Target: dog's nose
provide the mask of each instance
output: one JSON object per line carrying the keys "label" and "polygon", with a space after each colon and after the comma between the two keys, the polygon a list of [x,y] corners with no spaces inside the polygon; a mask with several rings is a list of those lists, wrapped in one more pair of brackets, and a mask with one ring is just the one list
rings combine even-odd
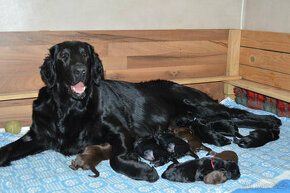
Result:
{"label": "dog's nose", "polygon": [[75,75],[80,75],[78,76],[84,75],[87,71],[87,70],[86,66],[78,64],[76,64],[73,69],[73,71]]}

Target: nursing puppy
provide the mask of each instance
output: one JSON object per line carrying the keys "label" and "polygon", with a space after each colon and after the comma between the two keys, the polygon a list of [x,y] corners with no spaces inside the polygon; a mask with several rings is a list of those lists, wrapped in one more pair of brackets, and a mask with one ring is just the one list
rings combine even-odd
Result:
{"label": "nursing puppy", "polygon": [[221,171],[215,170],[211,172],[206,175],[205,175],[203,179],[204,183],[209,184],[218,184],[223,183],[228,180],[227,179],[227,178],[224,171]]}
{"label": "nursing puppy", "polygon": [[234,138],[234,143],[238,144],[238,146],[245,148],[251,148],[258,147],[262,146],[271,141],[273,141],[279,139],[279,136],[280,130],[276,129],[277,130],[260,130],[256,129],[258,130],[251,131],[249,135],[241,138],[241,139]]}
{"label": "nursing puppy", "polygon": [[212,155],[216,157],[214,158],[218,158],[229,161],[234,161],[237,165],[238,163],[238,155],[233,151],[222,151],[221,153],[217,153],[213,151],[212,151],[208,153],[210,154],[208,155]]}
{"label": "nursing puppy", "polygon": [[84,151],[84,152],[78,155],[75,160],[72,160],[71,164],[69,167],[74,170],[78,170],[76,169],[81,168],[84,170],[89,170],[89,169],[96,175],[88,175],[91,177],[97,177],[99,176],[99,172],[95,168],[101,161],[110,159],[111,155],[112,147],[109,143],[103,143],[105,144],[97,145],[87,146]]}
{"label": "nursing puppy", "polygon": [[224,172],[227,180],[231,179],[235,180],[239,178],[240,177],[240,173],[238,165],[235,162],[231,161],[226,161],[221,159],[209,158],[201,158],[203,159],[191,160],[183,163],[175,164],[171,164],[162,175],[162,177],[171,181],[182,182],[188,182],[203,181],[205,176],[210,173],[214,171],[220,171]]}
{"label": "nursing puppy", "polygon": [[183,140],[175,136],[171,131],[167,130],[168,131],[158,131],[158,132],[154,134],[154,138],[157,144],[159,145],[168,151],[171,156],[177,159],[182,157],[186,155],[189,155],[197,159],[199,158],[193,151],[192,152],[188,143],[187,143]]}
{"label": "nursing puppy", "polygon": [[151,164],[154,164],[154,168],[155,167],[161,166],[171,161],[175,162],[173,163],[178,163],[178,161],[174,158],[164,149],[158,145],[156,143],[153,137],[144,137],[144,138],[140,138],[135,141],[134,146],[134,150],[138,155],[146,160],[150,161]]}
{"label": "nursing puppy", "polygon": [[234,137],[239,137],[239,138],[243,137],[239,132],[238,126],[233,122],[228,120],[217,120],[215,121],[206,121],[206,123],[205,123],[208,127],[209,128],[225,136]]}
{"label": "nursing puppy", "polygon": [[173,131],[174,135],[179,138],[187,142],[190,147],[191,151],[195,153],[200,152],[198,151],[202,150],[209,152],[212,151],[211,149],[207,147],[202,144],[200,139],[194,135],[193,134],[191,129],[186,128],[182,127],[184,128],[170,128],[171,131]]}

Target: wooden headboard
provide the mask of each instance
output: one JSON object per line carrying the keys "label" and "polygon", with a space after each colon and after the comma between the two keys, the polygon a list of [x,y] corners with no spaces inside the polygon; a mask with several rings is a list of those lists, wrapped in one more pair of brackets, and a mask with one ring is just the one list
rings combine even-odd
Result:
{"label": "wooden headboard", "polygon": [[[65,41],[76,40],[85,41],[93,45],[103,62],[106,79],[124,80],[135,82],[156,79],[166,79],[197,88],[207,93],[214,98],[219,100],[223,99],[225,95],[233,97],[232,89],[233,85],[244,87],[248,86],[249,80],[251,84],[259,84],[259,86],[269,86],[284,93],[284,101],[289,93],[289,49],[290,41],[289,34],[285,34],[265,32],[256,32],[236,30],[218,30],[133,30],[111,31],[51,31],[29,32],[0,32],[0,127],[4,126],[5,122],[9,120],[18,120],[27,126],[31,124],[32,102],[37,95],[38,89],[44,85],[39,74],[39,69],[48,53],[48,49],[55,44]],[[273,95],[272,90],[268,94]],[[225,87],[223,81],[226,81]]]}

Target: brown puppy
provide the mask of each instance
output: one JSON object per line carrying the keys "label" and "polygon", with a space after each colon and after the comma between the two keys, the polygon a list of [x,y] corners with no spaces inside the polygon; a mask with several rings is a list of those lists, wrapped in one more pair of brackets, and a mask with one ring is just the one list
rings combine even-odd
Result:
{"label": "brown puppy", "polygon": [[191,129],[183,127],[181,128],[171,128],[170,126],[170,130],[172,130],[174,132],[175,136],[185,141],[189,144],[191,151],[195,153],[199,152],[201,150],[208,151],[208,152],[212,151],[211,149],[207,147],[202,144],[200,139],[193,134]]}
{"label": "brown puppy", "polygon": [[238,164],[238,156],[235,152],[231,151],[224,151],[220,153],[217,153],[213,151],[208,152],[210,153],[208,154],[213,155],[216,157],[214,158],[219,158],[224,160],[233,161],[237,164]]}
{"label": "brown puppy", "polygon": [[111,155],[112,147],[109,143],[106,143],[98,145],[87,146],[83,152],[77,156],[75,160],[72,160],[71,164],[69,167],[74,170],[78,170],[76,169],[81,168],[84,170],[89,170],[89,169],[96,175],[88,175],[91,177],[97,177],[99,176],[99,172],[95,168],[101,161],[110,159]]}
{"label": "brown puppy", "polygon": [[224,171],[215,170],[211,172],[206,175],[205,175],[203,179],[204,183],[209,184],[217,184],[224,183],[227,179],[226,175]]}

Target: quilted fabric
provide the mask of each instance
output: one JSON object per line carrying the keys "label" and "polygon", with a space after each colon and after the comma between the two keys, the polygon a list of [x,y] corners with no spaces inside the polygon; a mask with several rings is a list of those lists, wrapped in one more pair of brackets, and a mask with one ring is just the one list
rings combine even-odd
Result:
{"label": "quilted fabric", "polygon": [[[269,143],[262,147],[251,149],[244,149],[240,148],[235,144],[228,145],[223,147],[217,147],[205,144],[214,150],[218,152],[226,150],[234,150],[239,156],[239,164],[241,172],[241,176],[237,181],[230,180],[223,184],[217,185],[207,185],[202,182],[186,183],[181,183],[171,182],[160,178],[157,182],[151,183],[140,181],[135,181],[113,171],[110,167],[108,161],[101,162],[97,167],[100,173],[100,177],[96,178],[91,178],[87,176],[92,172],[80,170],[74,171],[68,167],[71,161],[76,156],[66,157],[59,153],[52,151],[46,151],[37,155],[29,156],[21,160],[14,161],[11,166],[0,168],[0,192],[83,192],[110,192],[108,193],[121,192],[131,193],[140,192],[164,192],[169,193],[178,192],[192,192],[196,193],[201,192],[231,192],[237,189],[254,187],[257,188],[271,188],[279,181],[285,179],[290,179],[290,145],[289,141],[290,137],[290,118],[281,118],[283,124],[281,128],[280,140]],[[4,133],[3,129],[0,129],[0,147],[17,139],[22,136]],[[226,106],[248,109],[239,105],[229,99],[222,101]],[[156,168],[160,176],[168,165]],[[270,114],[263,111],[249,110],[258,114]],[[249,129],[240,129],[241,133],[245,135],[249,132]],[[191,157],[185,157],[178,160],[181,162],[192,159]],[[200,152],[198,157],[204,157],[207,152]]]}

